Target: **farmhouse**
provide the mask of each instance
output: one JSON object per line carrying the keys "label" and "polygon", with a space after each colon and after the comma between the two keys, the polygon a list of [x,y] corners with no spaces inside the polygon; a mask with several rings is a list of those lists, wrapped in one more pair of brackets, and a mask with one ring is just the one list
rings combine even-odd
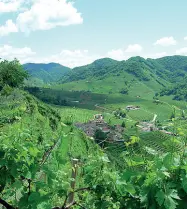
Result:
{"label": "farmhouse", "polygon": [[139,110],[140,108],[140,106],[138,106],[128,105],[130,106],[126,106],[126,110]]}
{"label": "farmhouse", "polygon": [[94,114],[94,119],[97,120],[103,120],[104,118],[105,117],[101,114],[96,114],[95,116]]}

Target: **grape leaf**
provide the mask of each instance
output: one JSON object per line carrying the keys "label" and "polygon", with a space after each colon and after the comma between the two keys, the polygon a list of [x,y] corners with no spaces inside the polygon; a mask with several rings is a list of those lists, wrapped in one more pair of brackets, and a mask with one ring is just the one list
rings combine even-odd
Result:
{"label": "grape leaf", "polygon": [[165,198],[165,195],[163,191],[161,190],[157,192],[156,195],[156,199],[160,207],[161,206],[162,206],[164,202]]}

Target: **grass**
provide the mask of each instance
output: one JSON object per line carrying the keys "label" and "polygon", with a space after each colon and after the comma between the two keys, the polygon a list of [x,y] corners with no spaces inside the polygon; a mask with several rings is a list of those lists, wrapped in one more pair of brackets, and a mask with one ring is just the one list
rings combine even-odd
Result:
{"label": "grass", "polygon": [[64,123],[68,121],[67,120],[71,118],[73,123],[81,122],[84,123],[89,121],[90,120],[94,118],[94,115],[98,113],[98,111],[86,109],[75,108],[67,107],[57,107],[57,108],[60,113],[62,117],[62,120]]}
{"label": "grass", "polygon": [[[68,105],[75,108],[75,110],[71,109],[67,106],[64,110],[69,108],[69,113],[68,110],[64,112],[65,118],[69,114],[73,115],[73,120],[77,121],[79,120],[82,122],[87,121],[90,117],[96,113],[104,112],[111,113],[117,109],[120,108],[124,109],[127,105],[137,105],[141,107],[141,109],[137,111],[130,111],[128,114],[128,119],[135,121],[148,120],[152,120],[155,114],[158,120],[163,123],[168,120],[171,116],[174,108],[176,109],[177,116],[181,114],[181,109],[186,109],[186,103],[181,101],[173,101],[171,97],[165,96],[159,98],[162,103],[156,104],[153,98],[156,92],[157,92],[163,87],[153,79],[149,81],[141,81],[137,80],[134,76],[125,72],[121,72],[120,75],[115,75],[111,76],[110,74],[106,77],[102,79],[95,78],[91,78],[87,80],[81,80],[63,84],[53,86],[52,89],[43,89],[42,95],[46,94],[45,97],[49,97],[49,95],[56,95],[62,99],[68,100]],[[127,85],[129,90],[128,94],[121,94],[120,91]],[[86,115],[81,117],[82,113]],[[108,118],[111,116],[105,116]],[[111,119],[114,121],[114,118]],[[78,101],[77,103],[74,101]]]}

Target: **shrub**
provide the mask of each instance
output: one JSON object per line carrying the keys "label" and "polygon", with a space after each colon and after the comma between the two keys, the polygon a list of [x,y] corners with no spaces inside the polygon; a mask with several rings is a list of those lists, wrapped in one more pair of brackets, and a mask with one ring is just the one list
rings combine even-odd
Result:
{"label": "shrub", "polygon": [[9,61],[5,60],[1,62],[0,63],[0,86],[4,87],[5,86],[7,85],[11,87],[17,87],[21,86],[24,82],[25,79],[28,78],[28,73],[24,70],[22,66],[19,62],[18,60],[14,59],[13,61]]}
{"label": "shrub", "polygon": [[1,91],[1,95],[3,96],[7,96],[11,95],[11,94],[13,90],[9,85],[5,85]]}

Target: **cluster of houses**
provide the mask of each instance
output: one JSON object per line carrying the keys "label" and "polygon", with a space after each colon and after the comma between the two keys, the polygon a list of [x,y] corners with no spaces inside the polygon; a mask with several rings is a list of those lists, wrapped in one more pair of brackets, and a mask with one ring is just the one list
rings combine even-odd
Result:
{"label": "cluster of houses", "polygon": [[138,125],[136,126],[138,127],[144,132],[159,131],[168,135],[176,136],[178,135],[172,132],[167,131],[163,129],[161,130],[155,126],[156,125],[152,122],[142,122]]}
{"label": "cluster of houses", "polygon": [[[99,130],[103,132],[107,136],[106,139],[107,142],[120,142],[124,141],[123,136],[124,129],[121,125],[117,125],[113,126],[109,125],[108,123],[104,121],[104,116],[101,114],[95,114],[93,120],[91,120],[86,123],[76,123],[75,126],[85,132],[86,135],[94,139],[96,131]],[[159,131],[158,126],[157,128],[154,122],[154,121],[147,122],[143,121],[145,122],[141,122],[135,126],[139,127],[143,132]],[[137,110],[141,108],[138,106],[127,106],[126,109],[131,110]],[[159,130],[162,132],[169,135],[174,135],[174,134],[165,130]]]}
{"label": "cluster of houses", "polygon": [[106,122],[104,120],[104,116],[101,114],[96,114],[98,115],[94,115],[94,119],[89,121],[90,122],[84,123],[77,123],[75,124],[77,128],[82,129],[80,130],[84,131],[87,136],[95,138],[94,137],[97,130],[100,130],[107,135],[107,137],[106,141],[113,142],[124,141],[123,138],[123,134],[124,128],[120,125],[111,126]]}

